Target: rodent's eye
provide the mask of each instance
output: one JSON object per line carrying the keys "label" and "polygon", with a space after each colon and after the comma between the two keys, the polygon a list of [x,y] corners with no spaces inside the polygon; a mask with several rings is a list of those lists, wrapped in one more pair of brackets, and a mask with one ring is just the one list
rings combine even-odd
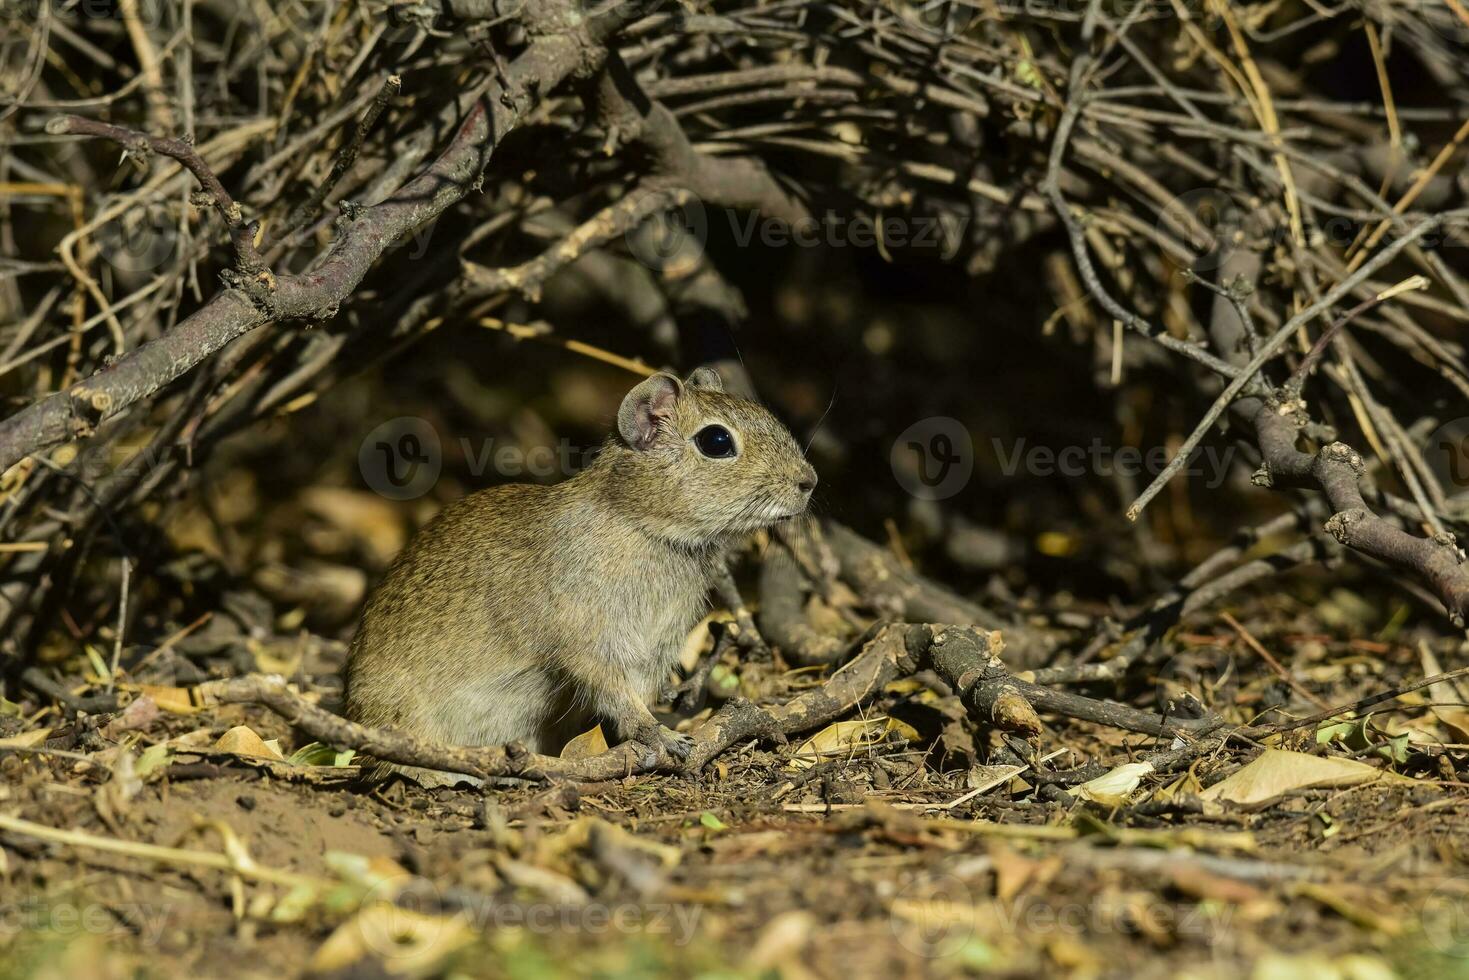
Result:
{"label": "rodent's eye", "polygon": [[728,458],[736,456],[736,448],[732,434],[723,426],[715,424],[704,427],[695,434],[694,442],[701,454],[710,458]]}

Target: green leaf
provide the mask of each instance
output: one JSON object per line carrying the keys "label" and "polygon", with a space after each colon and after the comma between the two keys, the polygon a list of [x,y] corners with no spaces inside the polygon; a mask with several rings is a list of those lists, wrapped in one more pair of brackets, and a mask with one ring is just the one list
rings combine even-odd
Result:
{"label": "green leaf", "polygon": [[355,753],[354,749],[339,750],[332,746],[318,742],[313,742],[303,746],[290,756],[287,761],[295,765],[338,767],[350,765]]}
{"label": "green leaf", "polygon": [[91,644],[84,645],[84,651],[89,660],[95,674],[106,684],[112,680],[110,668],[99,652]]}
{"label": "green leaf", "polygon": [[726,824],[711,812],[705,811],[700,816],[700,823],[705,827],[709,829],[718,831],[728,829]]}
{"label": "green leaf", "polygon": [[135,772],[138,777],[143,778],[153,771],[170,764],[174,751],[165,743],[159,743],[148,747],[142,752],[135,766]]}
{"label": "green leaf", "polygon": [[709,681],[709,687],[723,697],[738,691],[740,683],[739,675],[725,664],[718,664],[711,670]]}
{"label": "green leaf", "polygon": [[1325,725],[1317,730],[1316,740],[1318,744],[1340,743],[1344,747],[1354,752],[1370,751],[1375,755],[1400,765],[1406,763],[1411,752],[1410,735],[1406,733],[1391,737],[1384,731],[1372,725],[1370,713],[1364,718]]}

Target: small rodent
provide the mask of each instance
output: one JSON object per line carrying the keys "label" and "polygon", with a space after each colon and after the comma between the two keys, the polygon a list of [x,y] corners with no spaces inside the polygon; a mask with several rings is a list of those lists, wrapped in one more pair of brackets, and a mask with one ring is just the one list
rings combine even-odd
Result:
{"label": "small rodent", "polygon": [[[759,529],[804,513],[818,477],[788,430],[764,406],[725,392],[716,372],[700,367],[683,383],[671,374],[657,373],[630,390],[619,407],[616,429],[584,472],[556,485],[502,485],[471,494],[448,506],[411,540],[370,597],[350,649],[346,669],[346,714],[357,723],[391,726],[411,735],[459,745],[518,743],[551,755],[600,717],[618,741],[631,739],[684,758],[690,740],[658,723],[648,707],[668,679],[684,638],[707,608],[711,577],[728,546]],[[446,785],[467,777],[378,764],[375,777],[397,768],[426,785]]]}

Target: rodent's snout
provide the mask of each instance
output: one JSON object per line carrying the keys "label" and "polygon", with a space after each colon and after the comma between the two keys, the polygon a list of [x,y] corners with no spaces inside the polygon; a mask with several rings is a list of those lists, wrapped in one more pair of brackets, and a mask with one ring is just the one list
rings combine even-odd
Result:
{"label": "rodent's snout", "polygon": [[796,488],[802,493],[808,495],[812,492],[817,484],[818,478],[814,468],[807,464],[796,479]]}

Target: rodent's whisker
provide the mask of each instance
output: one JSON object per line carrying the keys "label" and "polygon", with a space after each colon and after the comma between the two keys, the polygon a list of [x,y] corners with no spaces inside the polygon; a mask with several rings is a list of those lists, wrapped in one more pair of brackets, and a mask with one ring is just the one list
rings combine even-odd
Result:
{"label": "rodent's whisker", "polygon": [[805,457],[819,432],[825,420],[835,403],[838,392],[838,383],[834,381],[832,395],[826,408],[811,431],[808,441],[802,449],[802,456]]}

